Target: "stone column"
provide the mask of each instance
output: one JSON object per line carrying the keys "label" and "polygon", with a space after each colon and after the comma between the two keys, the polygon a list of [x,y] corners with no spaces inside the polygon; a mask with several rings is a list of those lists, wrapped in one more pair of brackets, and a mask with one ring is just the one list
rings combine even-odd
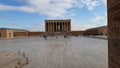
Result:
{"label": "stone column", "polygon": [[56,23],[56,33],[57,31],[57,21]]}
{"label": "stone column", "polygon": [[68,33],[68,22],[66,22],[66,30]]}
{"label": "stone column", "polygon": [[62,23],[62,33],[63,31],[63,21]]}
{"label": "stone column", "polygon": [[47,26],[46,28],[47,24],[45,21],[45,32],[47,32]]}
{"label": "stone column", "polygon": [[67,22],[65,22],[65,31],[67,31]]}
{"label": "stone column", "polygon": [[52,24],[50,22],[50,32],[52,32]]}
{"label": "stone column", "polygon": [[48,32],[48,23],[46,23],[46,32]]}
{"label": "stone column", "polygon": [[61,25],[60,27],[60,23],[59,21],[59,25],[58,29],[59,27],[59,31],[60,33]]}
{"label": "stone column", "polygon": [[63,21],[63,33],[64,31],[64,27],[65,23]]}
{"label": "stone column", "polygon": [[49,23],[49,32],[51,32],[51,23]]}
{"label": "stone column", "polygon": [[56,23],[54,21],[54,29],[56,33]]}
{"label": "stone column", "polygon": [[50,28],[50,22],[49,25],[49,33],[51,31]]}
{"label": "stone column", "polygon": [[109,35],[108,42],[108,48],[109,62],[109,68],[120,68],[120,0],[108,0],[107,2],[108,4],[108,8],[107,6],[108,12],[108,37]]}
{"label": "stone column", "polygon": [[65,33],[66,31],[66,21],[64,27]]}
{"label": "stone column", "polygon": [[50,22],[48,25],[49,28],[48,29],[49,33],[50,31]]}
{"label": "stone column", "polygon": [[54,23],[51,24],[53,24],[52,28],[53,26],[53,33],[54,31]]}
{"label": "stone column", "polygon": [[69,22],[67,23],[68,25],[68,32],[69,30]]}
{"label": "stone column", "polygon": [[64,31],[66,31],[66,22],[64,22]]}
{"label": "stone column", "polygon": [[70,32],[71,30],[71,21],[70,23]]}
{"label": "stone column", "polygon": [[64,25],[65,25],[63,21],[63,33],[64,31]]}
{"label": "stone column", "polygon": [[63,31],[65,31],[65,22],[62,23],[64,23],[63,27]]}
{"label": "stone column", "polygon": [[59,21],[58,23],[58,26],[57,29],[59,33]]}
{"label": "stone column", "polygon": [[56,23],[54,21],[54,29],[56,33]]}
{"label": "stone column", "polygon": [[50,30],[50,24],[48,22],[48,33]]}
{"label": "stone column", "polygon": [[70,31],[70,25],[69,27],[70,23],[68,21],[68,31]]}
{"label": "stone column", "polygon": [[70,25],[68,21],[68,32],[70,29],[69,25]]}
{"label": "stone column", "polygon": [[52,21],[51,24],[51,33],[53,31],[52,28]]}

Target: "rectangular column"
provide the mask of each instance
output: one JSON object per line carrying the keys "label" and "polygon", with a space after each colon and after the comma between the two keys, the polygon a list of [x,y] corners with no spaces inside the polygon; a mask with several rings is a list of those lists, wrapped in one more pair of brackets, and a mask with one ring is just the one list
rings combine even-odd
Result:
{"label": "rectangular column", "polygon": [[67,31],[67,22],[65,22],[65,31]]}
{"label": "rectangular column", "polygon": [[54,22],[53,24],[52,22],[52,27],[53,29],[52,29],[54,33]]}
{"label": "rectangular column", "polygon": [[56,28],[55,23],[54,21],[54,30],[56,33]]}
{"label": "rectangular column", "polygon": [[69,21],[68,23],[68,32],[69,30]]}
{"label": "rectangular column", "polygon": [[62,33],[62,22],[60,22],[60,30]]}
{"label": "rectangular column", "polygon": [[65,29],[67,33],[67,21],[66,23],[65,21],[66,28],[65,26],[66,29]]}
{"label": "rectangular column", "polygon": [[48,23],[46,23],[46,30],[48,33]]}
{"label": "rectangular column", "polygon": [[63,31],[65,31],[65,22],[63,22]]}
{"label": "rectangular column", "polygon": [[70,28],[69,25],[69,21],[68,23],[68,32]]}
{"label": "rectangular column", "polygon": [[109,68],[120,68],[120,0],[108,0],[107,4],[108,2],[107,6],[108,5],[107,7],[108,11],[108,48],[109,62]]}
{"label": "rectangular column", "polygon": [[71,21],[70,23],[70,32],[71,30]]}
{"label": "rectangular column", "polygon": [[67,22],[67,31],[69,31],[69,22]]}
{"label": "rectangular column", "polygon": [[50,29],[50,33],[51,31],[51,23],[49,23],[50,27],[49,26]]}
{"label": "rectangular column", "polygon": [[60,32],[60,22],[58,22],[58,32]]}
{"label": "rectangular column", "polygon": [[51,27],[51,33],[52,31],[52,22],[50,23]]}
{"label": "rectangular column", "polygon": [[50,23],[51,25],[51,33],[52,31],[52,22]]}
{"label": "rectangular column", "polygon": [[65,29],[66,26],[64,21],[64,32],[66,28]]}
{"label": "rectangular column", "polygon": [[47,27],[47,23],[45,22],[45,32],[47,32],[47,28],[46,27]]}
{"label": "rectangular column", "polygon": [[68,31],[70,31],[70,22],[68,22]]}
{"label": "rectangular column", "polygon": [[63,31],[63,21],[62,23],[62,33]]}
{"label": "rectangular column", "polygon": [[56,33],[57,31],[57,21],[56,23]]}
{"label": "rectangular column", "polygon": [[50,26],[48,22],[48,32],[50,32]]}

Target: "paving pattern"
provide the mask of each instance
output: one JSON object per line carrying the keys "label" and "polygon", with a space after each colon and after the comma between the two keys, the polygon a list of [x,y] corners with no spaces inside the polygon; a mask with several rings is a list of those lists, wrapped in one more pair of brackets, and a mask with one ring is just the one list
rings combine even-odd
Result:
{"label": "paving pattern", "polygon": [[65,37],[65,40],[62,36],[58,36],[56,40],[56,37],[48,37],[46,41],[43,37],[35,37],[23,38],[19,38],[4,40],[0,40],[0,50],[4,50],[17,51],[19,50],[24,52],[27,54],[25,55],[29,57],[29,64],[24,68],[108,68],[108,51],[107,40],[97,39],[93,38],[81,37],[83,36],[75,37],[71,37],[67,39]]}

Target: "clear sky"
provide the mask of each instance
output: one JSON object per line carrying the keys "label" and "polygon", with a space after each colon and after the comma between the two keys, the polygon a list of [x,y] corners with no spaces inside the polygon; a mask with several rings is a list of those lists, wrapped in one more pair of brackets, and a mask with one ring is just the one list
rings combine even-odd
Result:
{"label": "clear sky", "polygon": [[44,24],[44,20],[49,19],[71,19],[72,21],[72,26],[71,24],[72,30],[83,30],[94,27],[102,26],[107,25],[107,21],[106,19],[107,15],[106,4],[106,0],[0,0],[0,28],[4,27],[5,28],[9,28],[24,29],[32,31],[44,31],[45,29]]}

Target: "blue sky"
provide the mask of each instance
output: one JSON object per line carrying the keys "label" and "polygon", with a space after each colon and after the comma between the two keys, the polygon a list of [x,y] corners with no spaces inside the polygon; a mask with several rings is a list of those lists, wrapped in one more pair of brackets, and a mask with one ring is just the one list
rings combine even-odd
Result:
{"label": "blue sky", "polygon": [[72,30],[83,30],[94,27],[102,26],[107,25],[106,16],[107,18],[106,9],[106,0],[1,0],[0,3],[0,28],[2,27],[13,28],[20,29],[24,29],[32,31],[44,31],[45,29],[44,24],[44,20],[49,19],[71,19],[72,21],[72,26],[71,24]]}

